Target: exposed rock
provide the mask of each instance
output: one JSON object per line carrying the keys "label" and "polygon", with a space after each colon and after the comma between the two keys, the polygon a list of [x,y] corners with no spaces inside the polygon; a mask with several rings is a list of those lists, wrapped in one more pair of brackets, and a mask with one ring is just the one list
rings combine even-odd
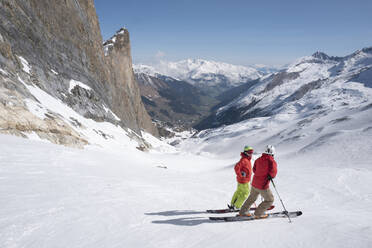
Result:
{"label": "exposed rock", "polygon": [[114,83],[110,85],[111,89],[111,100],[114,112],[118,114],[129,127],[133,127],[137,125],[152,134],[158,135],[157,129],[152,123],[150,116],[147,113],[141,100],[141,96],[139,88],[134,76],[132,65],[132,61],[130,44],[129,33],[127,29],[121,28],[112,39],[104,43],[106,56],[111,72],[111,82]]}
{"label": "exposed rock", "polygon": [[320,88],[324,80],[317,80],[306,84],[302,86],[296,91],[286,99],[283,101],[287,102],[294,101],[301,99],[305,94],[314,89]]}
{"label": "exposed rock", "polygon": [[[1,107],[3,113],[0,128],[14,133],[18,132],[35,131],[43,137],[51,140],[55,143],[86,143],[85,139],[69,130],[68,125],[79,125],[75,123],[61,123],[58,117],[53,119],[48,118],[40,119],[27,112],[27,108],[22,105],[21,99],[34,98],[17,78],[21,77],[25,84],[34,85],[73,108],[77,112],[83,116],[98,121],[105,121],[120,125],[124,128],[129,128],[141,136],[141,129],[158,136],[157,130],[143,106],[137,85],[134,79],[131,62],[129,36],[127,31],[118,37],[120,42],[116,43],[112,55],[105,57],[102,43],[102,39],[93,0],[66,0],[62,1],[48,0],[1,0],[0,6],[0,87],[3,91],[0,97]],[[5,90],[19,100],[19,106],[15,108],[6,104]],[[26,116],[25,121],[13,115],[20,116],[21,114]],[[77,81],[80,85],[72,85]]]}
{"label": "exposed rock", "polygon": [[83,137],[71,128],[69,124],[65,122],[56,115],[52,113],[48,113],[45,119],[41,119],[30,112],[24,104],[23,100],[23,96],[16,92],[0,87],[0,133],[6,133],[24,137],[33,132],[37,134],[41,138],[46,139],[54,143],[81,148],[88,143],[85,137]]}

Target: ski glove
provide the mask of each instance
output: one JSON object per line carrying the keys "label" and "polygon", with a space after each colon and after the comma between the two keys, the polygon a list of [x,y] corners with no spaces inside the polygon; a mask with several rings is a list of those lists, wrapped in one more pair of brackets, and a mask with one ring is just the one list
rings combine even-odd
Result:
{"label": "ski glove", "polygon": [[242,177],[246,177],[246,173],[243,171],[242,170],[241,175]]}
{"label": "ski glove", "polygon": [[269,181],[273,178],[269,175],[268,174],[267,178]]}

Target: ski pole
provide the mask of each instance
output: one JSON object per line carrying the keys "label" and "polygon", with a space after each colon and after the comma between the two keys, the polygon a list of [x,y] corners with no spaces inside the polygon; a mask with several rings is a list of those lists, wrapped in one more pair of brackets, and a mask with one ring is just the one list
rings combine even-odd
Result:
{"label": "ski pole", "polygon": [[280,200],[284,210],[285,210],[285,214],[286,214],[289,220],[289,223],[291,223],[291,220],[289,216],[288,212],[285,207],[283,202],[277,190],[274,182],[272,178],[270,178],[271,181],[278,196]]}

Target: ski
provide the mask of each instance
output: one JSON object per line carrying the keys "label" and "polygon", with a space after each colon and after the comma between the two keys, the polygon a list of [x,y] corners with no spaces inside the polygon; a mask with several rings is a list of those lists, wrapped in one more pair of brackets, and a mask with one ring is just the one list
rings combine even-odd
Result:
{"label": "ski", "polygon": [[253,217],[255,216],[247,217],[238,216],[220,217],[209,217],[210,220],[217,221],[224,221],[228,222],[241,221],[247,221],[264,219],[273,218],[287,218],[288,216],[291,218],[293,218],[302,215],[302,211],[287,212],[283,211],[281,212],[269,213],[267,218],[259,218],[257,219]]}
{"label": "ski", "polygon": [[[235,212],[239,212],[239,209],[232,209],[226,208],[228,209],[220,209],[210,210],[206,210],[207,213],[214,213],[219,214],[226,213]],[[274,208],[275,206],[273,205],[271,206],[266,210],[270,210]],[[252,207],[251,209],[250,207],[250,211],[252,211],[256,210],[256,207]]]}

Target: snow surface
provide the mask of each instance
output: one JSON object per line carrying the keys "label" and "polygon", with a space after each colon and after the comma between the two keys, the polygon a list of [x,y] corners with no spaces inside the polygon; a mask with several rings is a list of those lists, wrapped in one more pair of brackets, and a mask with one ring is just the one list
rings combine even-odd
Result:
{"label": "snow surface", "polygon": [[23,68],[22,67],[23,71],[24,71],[29,74],[30,74],[31,68],[27,60],[20,56],[17,57],[20,59],[20,60],[22,64]]}
{"label": "snow surface", "polygon": [[51,72],[56,75],[59,75],[59,73],[52,69],[50,69]]}
{"label": "snow surface", "polygon": [[85,89],[90,91],[91,89],[90,87],[79,81],[78,81],[71,79],[70,82],[69,88],[69,92],[70,94],[72,90],[77,86],[78,86]]}
{"label": "snow surface", "polygon": [[109,52],[109,49],[115,45],[112,43],[108,43],[108,44],[104,46],[104,55],[107,56],[108,56]]}
{"label": "snow surface", "polygon": [[111,113],[117,121],[118,121],[122,120],[114,113],[108,108],[105,106],[103,106],[103,107],[106,112],[107,113]]}
{"label": "snow surface", "polygon": [[[77,122],[82,126],[71,126],[91,143],[82,150],[55,145],[40,139],[35,133],[27,133],[29,139],[0,134],[0,247],[10,248],[17,247],[185,247],[336,247],[372,247],[372,156],[372,115],[371,92],[360,83],[350,81],[346,87],[341,80],[333,83],[331,94],[324,89],[313,93],[295,105],[287,105],[279,112],[270,117],[255,118],[232,125],[201,132],[182,142],[174,148],[145,133],[141,134],[155,148],[149,152],[142,152],[136,149],[137,143],[128,137],[128,132],[110,123],[98,123],[81,116],[60,101],[35,86],[26,84],[18,78],[39,102],[29,99],[25,100],[29,111],[44,119],[45,113],[57,115],[68,123]],[[270,219],[251,222],[222,223],[209,221],[205,209],[224,208],[237,187],[233,167],[240,157],[240,152],[246,144],[255,148],[254,160],[260,155],[266,144],[274,144],[277,150],[278,174],[274,181],[288,211],[300,210],[304,213],[290,224],[287,219]],[[277,195],[272,187],[275,198],[275,211],[281,211],[282,207]],[[313,108],[319,104],[332,106],[324,110]],[[327,77],[322,70],[316,77]]]}
{"label": "snow surface", "polygon": [[9,75],[8,72],[7,72],[4,70],[0,68],[0,74],[4,74],[2,75],[7,76]]}
{"label": "snow surface", "polygon": [[[221,223],[209,221],[207,217],[217,215],[203,213],[206,209],[226,207],[236,187],[233,165],[238,161],[241,148],[248,144],[255,148],[255,160],[263,150],[264,144],[284,141],[276,135],[284,130],[291,131],[296,125],[292,115],[279,115],[268,118],[260,118],[213,130],[206,131],[182,143],[176,151],[159,150],[146,153],[133,149],[113,149],[106,147],[89,146],[82,150],[63,147],[44,142],[24,139],[0,134],[0,247],[243,247],[370,247],[372,242],[372,200],[371,177],[372,159],[369,153],[372,149],[372,126],[370,119],[372,107],[363,111],[337,112],[301,131],[305,138],[296,143],[286,142],[277,145],[278,176],[274,181],[288,211],[300,210],[304,213],[290,224],[287,219],[274,219],[251,222]],[[351,120],[326,126],[327,121],[354,114]],[[313,135],[322,126],[324,135],[339,132],[326,140]],[[276,211],[283,210],[274,189]]]}

